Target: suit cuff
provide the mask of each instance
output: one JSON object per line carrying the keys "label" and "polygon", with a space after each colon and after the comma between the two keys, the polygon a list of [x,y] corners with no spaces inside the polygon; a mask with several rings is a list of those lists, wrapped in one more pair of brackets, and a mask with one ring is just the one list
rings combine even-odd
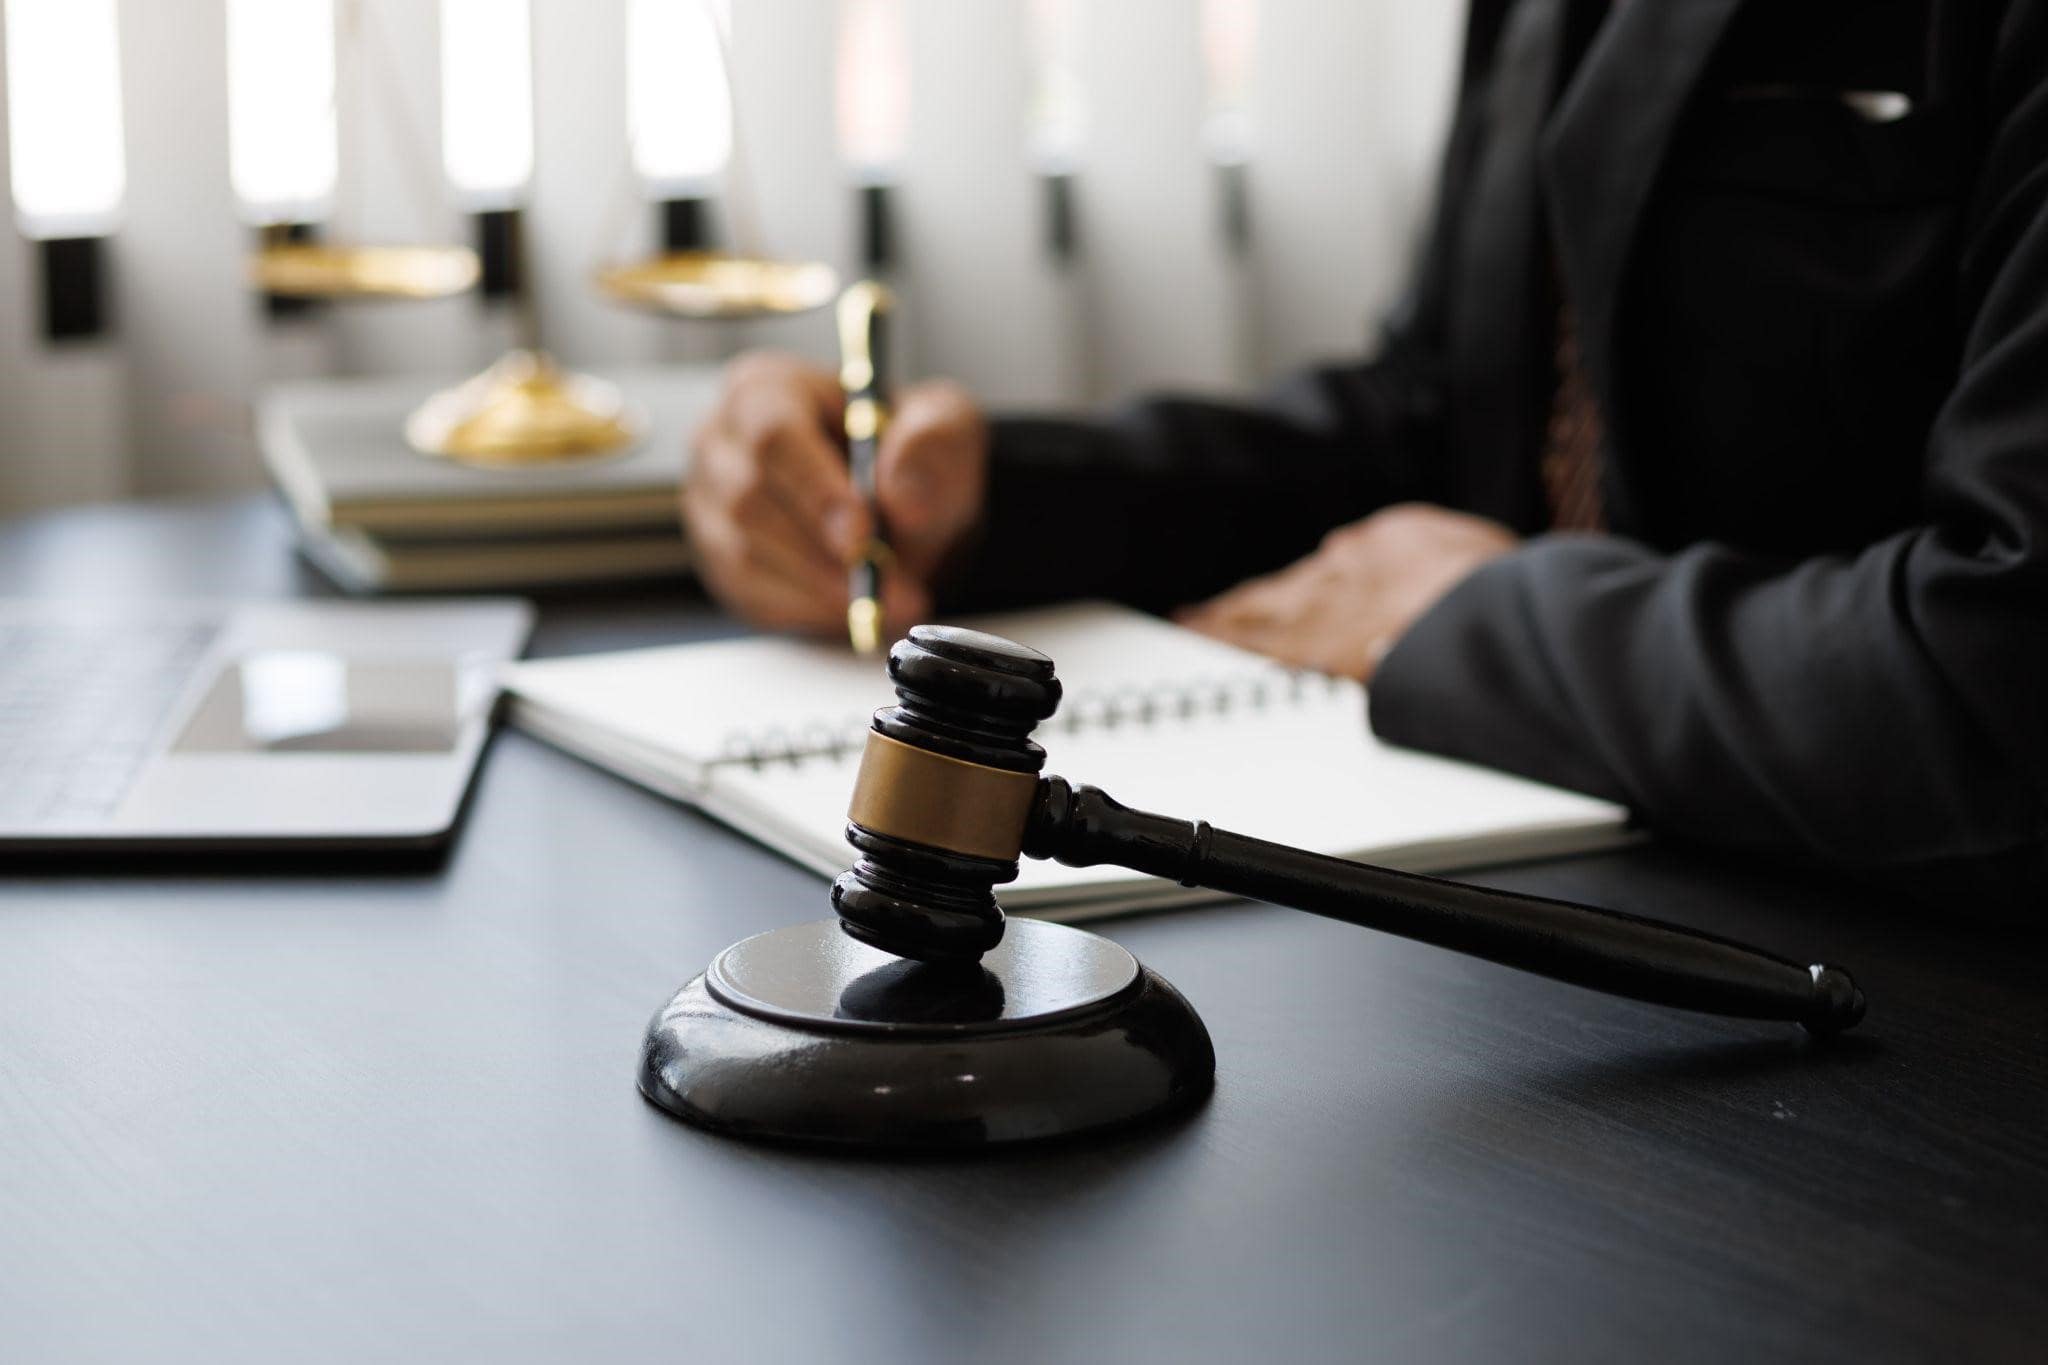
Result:
{"label": "suit cuff", "polygon": [[1369,723],[1375,734],[1390,743],[1468,761],[1611,800],[1627,801],[1627,793],[1594,751],[1548,658],[1555,643],[1540,627],[1531,586],[1587,567],[1572,561],[1601,557],[1601,545],[1585,536],[1543,536],[1477,568],[1405,631],[1379,664],[1368,692]]}

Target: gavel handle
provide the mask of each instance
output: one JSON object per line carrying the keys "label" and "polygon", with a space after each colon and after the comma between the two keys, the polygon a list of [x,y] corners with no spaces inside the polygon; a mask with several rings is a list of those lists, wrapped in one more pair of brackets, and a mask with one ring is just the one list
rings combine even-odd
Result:
{"label": "gavel handle", "polygon": [[1545,898],[1482,888],[1330,857],[1213,828],[1206,824],[1129,809],[1098,789],[1042,778],[1023,842],[1025,854],[1078,866],[1114,864],[1199,887],[1282,905],[1435,945],[1606,993],[1719,1015],[1796,1021],[1818,1036],[1850,1028],[1864,1016],[1865,999],[1846,971],[1827,965],[1804,966],[1725,939],[1625,914]]}

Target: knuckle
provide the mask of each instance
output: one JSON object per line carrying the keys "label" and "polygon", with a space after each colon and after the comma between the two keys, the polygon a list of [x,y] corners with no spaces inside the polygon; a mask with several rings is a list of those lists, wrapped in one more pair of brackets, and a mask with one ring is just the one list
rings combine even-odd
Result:
{"label": "knuckle", "polygon": [[773,484],[772,461],[766,458],[751,458],[732,471],[730,485],[735,499],[753,499],[767,496]]}
{"label": "knuckle", "polygon": [[750,446],[757,451],[776,443],[799,426],[797,407],[784,392],[757,391],[755,400],[749,404],[745,426]]}
{"label": "knuckle", "polygon": [[919,384],[908,393],[899,408],[895,429],[907,438],[956,437],[978,426],[980,419],[978,410],[965,388],[951,381],[939,380]]}
{"label": "knuckle", "polygon": [[956,422],[975,413],[976,407],[966,387],[950,379],[935,379],[918,384],[913,394],[917,406],[935,418]]}
{"label": "knuckle", "polygon": [[708,424],[699,433],[693,445],[692,455],[683,473],[683,486],[687,489],[704,489],[716,486],[741,454],[728,429]]}
{"label": "knuckle", "polygon": [[730,505],[767,477],[753,443],[729,435],[715,443],[686,477],[686,488],[698,489],[707,501]]}
{"label": "knuckle", "polygon": [[883,477],[898,478],[907,474],[922,480],[929,480],[950,474],[964,463],[963,452],[946,429],[914,421],[891,433],[894,437],[885,452]]}
{"label": "knuckle", "polygon": [[756,391],[733,422],[739,445],[751,459],[770,458],[792,433],[801,430],[802,420],[796,405],[785,394]]}
{"label": "knuckle", "polygon": [[748,480],[736,488],[729,505],[729,515],[736,524],[749,527],[759,526],[767,516],[772,496],[764,480],[757,477]]}
{"label": "knuckle", "polygon": [[933,426],[928,411],[914,403],[904,402],[897,407],[882,437],[882,448],[900,458],[906,452],[917,448],[924,443]]}
{"label": "knuckle", "polygon": [[1428,518],[1433,509],[1424,504],[1411,501],[1393,504],[1383,509],[1373,519],[1385,526],[1400,528],[1411,527]]}

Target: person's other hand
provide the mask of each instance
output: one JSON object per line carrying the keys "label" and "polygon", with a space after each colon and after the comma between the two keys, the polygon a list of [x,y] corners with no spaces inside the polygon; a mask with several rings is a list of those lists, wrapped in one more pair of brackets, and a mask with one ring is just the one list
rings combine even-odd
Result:
{"label": "person's other hand", "polygon": [[1331,532],[1316,552],[1277,572],[1247,582],[1208,601],[1176,612],[1176,620],[1202,633],[1299,667],[1366,680],[1405,630],[1474,569],[1516,547],[1518,537],[1497,522],[1419,502],[1392,506]]}
{"label": "person's other hand", "polygon": [[[720,402],[695,435],[692,462],[681,491],[682,515],[699,573],[713,594],[731,610],[763,627],[824,632],[843,631],[848,601],[848,569],[874,534],[869,512],[854,490],[842,445],[843,395],[831,372],[787,355],[754,352],[731,363]],[[959,385],[937,380],[903,388],[879,449],[876,494],[895,561],[884,572],[884,613],[893,629],[903,629],[931,612],[934,578],[981,517],[987,482],[987,428],[980,410]]]}

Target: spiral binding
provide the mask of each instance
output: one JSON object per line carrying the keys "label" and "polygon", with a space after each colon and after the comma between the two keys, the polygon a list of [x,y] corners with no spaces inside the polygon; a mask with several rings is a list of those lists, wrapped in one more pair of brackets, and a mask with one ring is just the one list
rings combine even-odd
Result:
{"label": "spiral binding", "polygon": [[[1308,671],[1275,667],[1258,673],[1223,677],[1204,677],[1156,685],[1069,693],[1057,714],[1042,727],[1041,733],[1070,734],[1267,711],[1280,706],[1299,706],[1345,696],[1355,682]],[[759,770],[780,766],[798,767],[817,762],[837,764],[857,755],[864,745],[871,715],[859,713],[831,721],[811,721],[799,726],[733,732],[709,766],[747,766]]]}

